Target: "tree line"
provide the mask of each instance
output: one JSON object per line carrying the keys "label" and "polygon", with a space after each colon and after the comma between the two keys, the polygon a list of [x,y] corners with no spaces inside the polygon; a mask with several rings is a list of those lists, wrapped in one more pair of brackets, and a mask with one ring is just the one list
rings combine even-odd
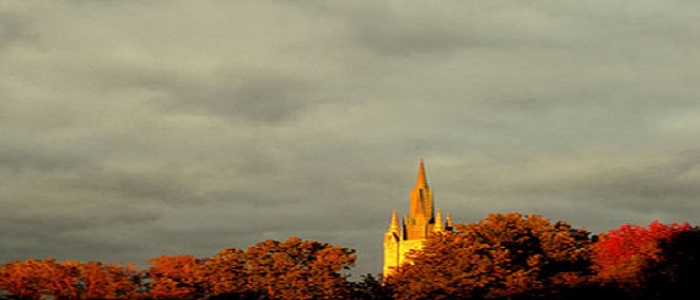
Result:
{"label": "tree line", "polygon": [[424,250],[409,253],[412,263],[400,267],[396,274],[385,279],[385,289],[392,299],[567,299],[683,299],[695,289],[694,285],[700,278],[700,230],[686,223],[666,225],[656,221],[645,227],[628,224],[596,236],[583,229],[575,228],[565,222],[552,222],[537,215],[526,216],[516,213],[504,214],[493,214],[478,223],[457,225],[455,231],[435,234],[426,242]]}
{"label": "tree line", "polygon": [[112,265],[99,262],[57,261],[51,258],[8,262],[0,266],[0,299],[300,299],[388,299],[403,300],[426,299],[591,299],[595,297],[634,300],[680,298],[688,294],[699,279],[700,231],[696,225],[654,222],[647,226],[626,225],[595,236],[581,228],[575,228],[565,222],[552,222],[540,216],[511,213],[490,215],[476,223],[456,224],[454,231],[437,233],[427,239],[423,250],[409,252],[411,263],[401,265],[391,276],[383,277],[366,274],[357,282],[349,280],[349,272],[355,264],[356,255],[354,250],[325,243],[292,237],[285,241],[266,240],[244,250],[235,248],[225,249],[210,257],[198,258],[191,255],[161,256],[150,260],[151,268],[140,270],[131,265]]}

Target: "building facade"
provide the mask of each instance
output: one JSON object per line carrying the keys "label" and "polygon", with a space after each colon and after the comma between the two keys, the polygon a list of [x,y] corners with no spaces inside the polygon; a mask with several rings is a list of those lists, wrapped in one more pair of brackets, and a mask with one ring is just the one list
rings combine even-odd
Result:
{"label": "building facade", "polygon": [[437,232],[448,230],[452,230],[452,222],[448,213],[443,224],[442,215],[440,210],[435,211],[435,205],[433,199],[433,193],[428,184],[423,160],[421,160],[419,166],[418,174],[415,187],[410,193],[409,216],[404,215],[400,226],[395,208],[392,213],[389,229],[384,238],[384,258],[383,275],[388,276],[397,270],[406,260],[406,254],[411,250],[419,250],[423,248],[423,243],[430,234]]}

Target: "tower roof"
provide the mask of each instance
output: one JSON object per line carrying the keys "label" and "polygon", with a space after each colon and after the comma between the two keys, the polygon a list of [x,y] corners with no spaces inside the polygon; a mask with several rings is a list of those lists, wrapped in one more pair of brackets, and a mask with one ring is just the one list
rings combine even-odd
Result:
{"label": "tower roof", "polygon": [[416,182],[416,189],[427,189],[428,187],[424,164],[423,159],[420,160],[420,161],[417,179]]}

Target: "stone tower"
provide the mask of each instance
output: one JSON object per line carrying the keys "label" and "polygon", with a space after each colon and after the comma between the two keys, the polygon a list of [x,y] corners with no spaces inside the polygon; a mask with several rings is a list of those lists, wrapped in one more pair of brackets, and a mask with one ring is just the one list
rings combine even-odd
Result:
{"label": "stone tower", "polygon": [[435,211],[435,206],[433,200],[433,194],[427,183],[427,179],[423,160],[421,160],[419,166],[418,174],[415,187],[410,193],[409,216],[403,216],[403,226],[400,226],[395,208],[392,213],[389,229],[384,238],[384,257],[383,276],[391,275],[402,264],[406,261],[405,256],[412,249],[418,250],[423,248],[423,243],[430,234],[437,231],[443,231],[452,229],[451,219],[448,213],[446,217],[447,221],[443,224],[441,210]]}

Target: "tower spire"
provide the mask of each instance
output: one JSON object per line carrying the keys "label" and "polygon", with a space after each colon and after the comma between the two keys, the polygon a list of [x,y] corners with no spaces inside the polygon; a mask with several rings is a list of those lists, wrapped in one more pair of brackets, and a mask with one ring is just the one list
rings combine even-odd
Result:
{"label": "tower spire", "polygon": [[417,179],[415,188],[410,191],[410,198],[409,215],[403,214],[402,225],[395,209],[393,210],[388,232],[384,235],[384,265],[383,269],[384,279],[400,270],[401,266],[406,263],[411,261],[411,256],[406,254],[414,250],[418,250],[423,249],[425,242],[433,232],[448,232],[452,230],[452,220],[450,214],[445,214],[440,210],[436,211],[433,199],[433,192],[428,186],[424,161],[420,159]]}
{"label": "tower spire", "polygon": [[423,160],[421,157],[420,161],[417,179],[416,182],[416,189],[427,189],[428,187],[424,164]]}
{"label": "tower spire", "polygon": [[427,232],[427,226],[434,224],[434,207],[432,191],[428,186],[424,162],[422,158],[420,161],[416,183],[416,187],[410,192],[410,223],[408,223],[407,232],[407,239],[413,240],[425,237]]}

